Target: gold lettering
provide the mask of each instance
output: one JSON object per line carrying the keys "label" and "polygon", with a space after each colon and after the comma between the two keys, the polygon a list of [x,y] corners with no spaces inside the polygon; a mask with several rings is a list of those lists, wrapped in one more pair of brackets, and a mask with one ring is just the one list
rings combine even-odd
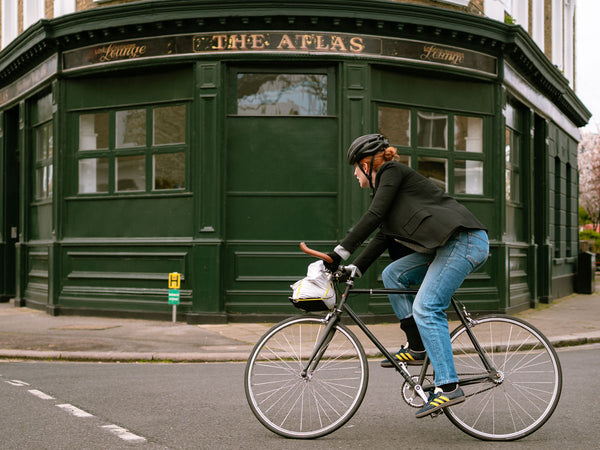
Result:
{"label": "gold lettering", "polygon": [[143,45],[138,45],[134,43],[129,44],[111,44],[99,48],[95,52],[99,57],[99,62],[107,62],[119,59],[130,58],[136,58],[145,54],[147,46]]}
{"label": "gold lettering", "polygon": [[350,39],[350,51],[356,53],[360,53],[365,49],[365,45],[363,41],[363,38],[359,37],[354,37]]}
{"label": "gold lettering", "polygon": [[420,59],[425,60],[435,60],[444,62],[448,62],[453,65],[460,64],[464,63],[464,53],[447,49],[441,49],[432,45],[423,47],[423,52],[420,57]]}
{"label": "gold lettering", "polygon": [[337,37],[339,36],[334,36],[333,38],[332,36],[331,46],[331,50],[337,50],[345,52],[347,49],[342,39],[343,38]]}
{"label": "gold lettering", "polygon": [[308,46],[313,43],[312,42],[313,40],[311,36],[312,35],[308,35],[304,34],[306,35],[296,35],[296,40],[300,39],[301,45],[300,43],[300,48],[303,50],[309,50]]}
{"label": "gold lettering", "polygon": [[216,45],[212,45],[211,49],[216,50],[224,50],[225,48],[225,44],[227,37],[227,35],[215,35],[212,40],[214,41],[216,40],[217,41]]}
{"label": "gold lettering", "polygon": [[323,36],[321,35],[317,35],[317,45],[316,49],[319,50],[327,50],[329,49],[329,45],[323,45]]}
{"label": "gold lettering", "polygon": [[296,48],[293,43],[289,36],[286,34],[284,34],[281,39],[280,44],[276,47],[279,49],[284,49],[284,47],[295,50]]}
{"label": "gold lettering", "polygon": [[264,40],[265,38],[264,34],[254,34],[250,35],[252,41],[251,48],[253,50],[261,50],[265,48]]}
{"label": "gold lettering", "polygon": [[231,35],[229,39],[230,49],[232,50],[236,50],[238,49],[237,45],[240,44],[240,49],[243,50],[247,49],[246,44],[246,34],[241,34],[243,35]]}

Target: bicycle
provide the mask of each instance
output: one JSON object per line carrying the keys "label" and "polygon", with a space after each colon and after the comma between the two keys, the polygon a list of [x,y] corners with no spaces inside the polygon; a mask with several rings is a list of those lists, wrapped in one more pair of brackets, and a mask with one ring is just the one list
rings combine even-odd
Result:
{"label": "bicycle", "polygon": [[[411,374],[406,365],[392,356],[347,303],[348,296],[358,294],[417,294],[417,289],[354,289],[355,269],[348,274],[342,266],[332,277],[338,290],[336,305],[325,316],[303,315],[287,319],[275,325],[262,336],[253,348],[246,365],[244,380],[246,396],[252,412],[264,426],[275,433],[290,438],[317,438],[333,432],[345,424],[358,409],[365,395],[368,382],[368,362],[362,344],[348,327],[340,322],[344,313],[358,326],[404,379],[401,391],[404,400],[410,407],[421,408],[428,400],[428,392],[434,389],[431,365],[427,356],[418,374]],[[459,429],[476,438],[492,441],[512,441],[528,436],[547,422],[558,404],[562,387],[562,371],[556,351],[545,336],[526,321],[506,315],[492,314],[479,318],[472,318],[465,306],[453,297],[451,303],[461,323],[451,333],[455,364],[461,386],[467,398],[465,402],[439,410],[433,416],[444,414]],[[310,249],[302,243],[300,248],[308,254],[327,260],[326,254]]]}

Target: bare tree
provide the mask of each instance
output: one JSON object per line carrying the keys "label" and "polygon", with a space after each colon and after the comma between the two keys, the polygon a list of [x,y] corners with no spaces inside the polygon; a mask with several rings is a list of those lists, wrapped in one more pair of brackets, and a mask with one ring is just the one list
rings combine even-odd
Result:
{"label": "bare tree", "polygon": [[579,173],[579,198],[580,204],[593,221],[595,230],[600,222],[600,134],[590,134],[583,134],[579,147],[578,167]]}

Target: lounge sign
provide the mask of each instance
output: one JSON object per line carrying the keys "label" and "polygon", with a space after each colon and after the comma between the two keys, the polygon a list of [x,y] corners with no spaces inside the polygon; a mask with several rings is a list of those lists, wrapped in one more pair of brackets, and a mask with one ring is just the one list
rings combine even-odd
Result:
{"label": "lounge sign", "polygon": [[181,35],[116,42],[65,52],[64,57],[64,70],[72,70],[94,65],[146,58],[202,54],[230,54],[259,53],[307,55],[316,54],[346,55],[416,62],[437,65],[450,66],[493,76],[497,75],[497,59],[489,55],[462,48],[447,46],[429,42],[364,35],[318,32],[271,32],[256,31],[235,33],[209,33],[190,35]]}

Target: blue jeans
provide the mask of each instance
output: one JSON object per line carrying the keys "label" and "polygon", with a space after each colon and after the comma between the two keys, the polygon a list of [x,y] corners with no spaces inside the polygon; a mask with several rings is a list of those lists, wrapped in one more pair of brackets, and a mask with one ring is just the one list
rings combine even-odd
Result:
{"label": "blue jeans", "polygon": [[484,230],[468,231],[457,231],[444,246],[439,248],[432,254],[414,253],[394,261],[385,268],[382,274],[383,282],[386,288],[407,288],[411,286],[421,284],[418,294],[414,296],[410,295],[390,294],[389,298],[395,313],[399,320],[413,315],[426,350],[435,371],[435,386],[458,382],[453,358],[446,313],[451,297],[464,281],[468,274],[478,269],[487,260],[489,249],[488,235]]}

